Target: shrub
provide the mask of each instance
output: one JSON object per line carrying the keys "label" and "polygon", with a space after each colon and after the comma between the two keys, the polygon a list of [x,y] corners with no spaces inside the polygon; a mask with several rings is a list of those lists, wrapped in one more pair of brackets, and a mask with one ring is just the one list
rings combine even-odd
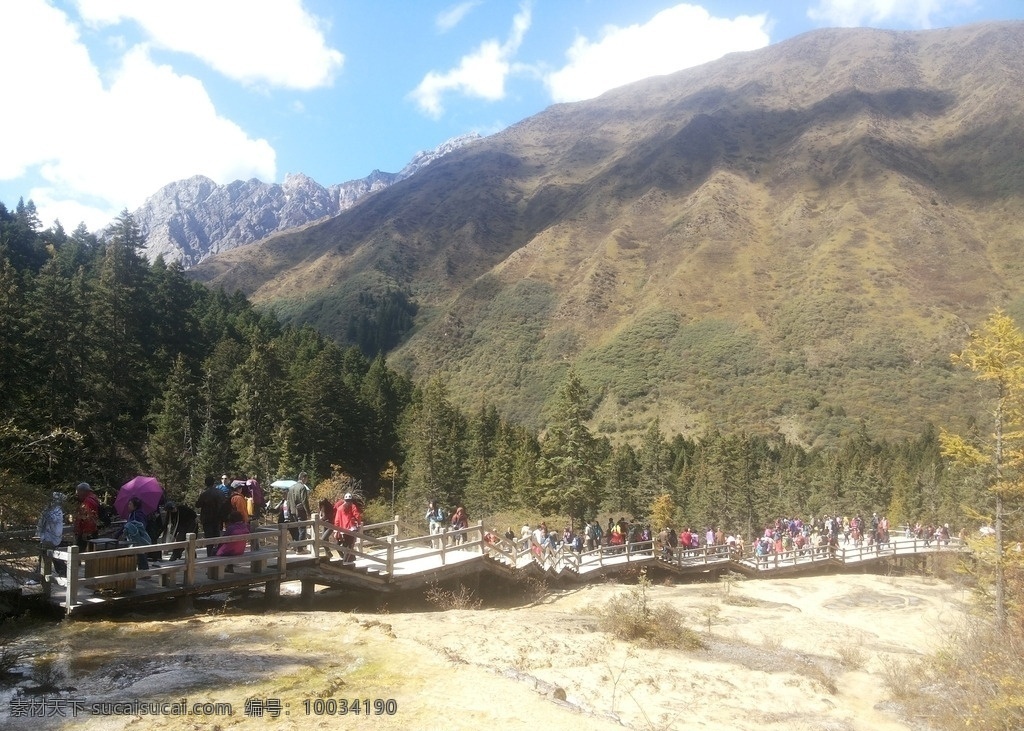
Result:
{"label": "shrub", "polygon": [[456,590],[445,589],[435,584],[428,589],[425,596],[429,603],[442,610],[450,610],[479,609],[482,605],[482,601],[473,590],[460,583]]}
{"label": "shrub", "polygon": [[645,572],[641,572],[637,585],[629,593],[615,596],[598,613],[600,628],[622,640],[652,647],[684,649],[702,649],[705,645],[698,635],[684,625],[683,615],[671,606],[651,601],[649,595],[651,584]]}

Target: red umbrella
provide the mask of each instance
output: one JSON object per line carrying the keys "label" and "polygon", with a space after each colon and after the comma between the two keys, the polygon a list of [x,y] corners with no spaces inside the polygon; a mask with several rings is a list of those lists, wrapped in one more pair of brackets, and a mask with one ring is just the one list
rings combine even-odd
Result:
{"label": "red umbrella", "polygon": [[121,486],[115,501],[115,507],[120,517],[127,518],[131,511],[128,507],[129,500],[134,497],[139,499],[141,503],[141,509],[148,515],[156,511],[163,495],[163,488],[155,477],[143,476],[138,476]]}

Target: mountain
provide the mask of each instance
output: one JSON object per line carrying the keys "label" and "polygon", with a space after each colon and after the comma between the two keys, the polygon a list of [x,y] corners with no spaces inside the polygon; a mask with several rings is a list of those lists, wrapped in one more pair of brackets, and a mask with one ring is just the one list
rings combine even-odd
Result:
{"label": "mountain", "polygon": [[167,262],[179,261],[187,268],[214,254],[257,241],[277,232],[302,226],[337,214],[352,207],[363,198],[408,177],[452,151],[479,138],[475,133],[447,141],[433,150],[419,153],[399,173],[385,173],[376,170],[366,177],[325,188],[304,174],[288,174],[282,184],[270,184],[254,179],[221,185],[204,176],[197,176],[166,185],[150,198],[133,214],[147,240],[146,253],[151,260],[162,254]]}
{"label": "mountain", "polygon": [[917,434],[928,421],[956,427],[977,410],[981,393],[970,376],[952,367],[949,354],[962,349],[968,330],[997,306],[1024,316],[1024,94],[1024,22],[1006,22],[918,32],[842,29],[818,30],[769,47],[616,89],[592,101],[558,105],[446,157],[332,219],[211,258],[194,270],[200,281],[242,291],[286,320],[309,323],[342,340],[379,345],[415,376],[442,374],[462,406],[475,409],[485,397],[509,416],[539,427],[545,423],[547,404],[572,365],[596,399],[595,427],[619,440],[633,438],[656,416],[667,433],[728,429],[778,433],[806,445],[823,444],[861,428],[888,438]]}

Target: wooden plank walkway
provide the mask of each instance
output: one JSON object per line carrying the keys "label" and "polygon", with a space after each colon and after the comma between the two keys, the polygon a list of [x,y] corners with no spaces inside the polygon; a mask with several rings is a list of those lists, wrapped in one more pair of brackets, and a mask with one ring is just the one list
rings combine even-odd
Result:
{"label": "wooden plank walkway", "polygon": [[[900,536],[883,545],[804,549],[758,557],[733,555],[722,545],[664,553],[650,541],[577,553],[566,548],[536,553],[486,532],[481,524],[440,536],[398,537],[398,516],[393,520],[355,531],[354,563],[344,564],[336,544],[326,545],[319,538],[326,526],[318,519],[257,528],[255,532],[241,536],[200,539],[193,535],[180,542],[82,552],[76,547],[51,552],[52,557],[66,562],[66,571],[58,575],[45,566],[43,585],[23,588],[24,593],[41,593],[68,615],[243,590],[262,588],[269,599],[277,596],[283,582],[301,581],[303,595],[311,596],[317,585],[383,593],[421,588],[439,582],[487,572],[505,576],[528,575],[563,582],[583,582],[648,566],[684,577],[730,571],[761,578],[818,570],[835,571],[899,558],[965,550],[958,540],[926,542]],[[184,557],[177,561],[161,560],[159,566],[137,570],[137,554],[182,549]],[[206,547],[236,541],[246,543],[244,554],[236,556],[206,556]],[[293,540],[288,528],[298,529],[305,538]]]}

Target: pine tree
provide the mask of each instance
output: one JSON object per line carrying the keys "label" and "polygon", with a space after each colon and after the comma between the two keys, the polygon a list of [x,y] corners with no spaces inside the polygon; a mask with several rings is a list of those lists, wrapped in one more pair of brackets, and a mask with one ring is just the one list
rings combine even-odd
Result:
{"label": "pine tree", "polygon": [[480,408],[468,424],[467,455],[467,467],[468,475],[465,499],[467,508],[471,515],[487,515],[496,511],[503,502],[504,486],[495,468],[501,446],[502,430],[502,422],[494,405],[485,402],[481,404]]}
{"label": "pine tree", "polygon": [[144,462],[143,446],[146,439],[146,416],[150,402],[157,392],[148,356],[143,347],[148,310],[144,297],[145,265],[139,253],[144,241],[131,215],[125,212],[117,220],[101,261],[98,280],[91,298],[91,312],[84,399],[90,451],[97,459],[96,469],[111,485],[133,472]]}
{"label": "pine tree", "polygon": [[306,453],[312,455],[318,464],[338,466],[362,479],[364,464],[358,426],[363,415],[344,371],[344,358],[341,350],[333,344],[327,344],[312,360],[306,374],[297,387],[300,416],[296,429],[301,434]]}
{"label": "pine tree", "polygon": [[237,458],[236,469],[245,473],[270,474],[271,468],[279,463],[278,445],[275,439],[279,426],[290,419],[288,406],[293,400],[281,361],[274,346],[268,343],[261,343],[253,347],[238,372],[236,397],[232,406],[232,419],[230,425],[231,443],[232,449]]}
{"label": "pine tree", "polygon": [[656,419],[646,431],[638,454],[639,468],[635,493],[630,495],[625,507],[628,512],[636,516],[647,515],[655,499],[662,495],[672,493],[673,477],[671,472],[672,455],[668,445],[660,429],[660,422]]}
{"label": "pine tree", "polygon": [[0,413],[10,415],[18,413],[20,404],[30,391],[28,387],[29,377],[26,336],[24,330],[24,311],[23,292],[15,269],[0,251],[0,383],[4,384],[0,391]]}
{"label": "pine tree", "polygon": [[403,421],[403,444],[408,454],[405,462],[406,484],[405,504],[417,509],[431,499],[437,499],[442,506],[451,507],[462,502],[466,485],[465,444],[466,419],[450,402],[446,383],[437,375],[429,380],[409,409]]}
{"label": "pine tree", "polygon": [[197,449],[196,418],[197,393],[184,358],[179,355],[165,386],[162,398],[154,403],[159,408],[151,416],[152,432],[149,439],[147,450],[151,472],[160,479],[167,493],[180,499],[187,494],[191,482],[192,464]]}
{"label": "pine tree", "polygon": [[559,394],[553,423],[541,445],[540,476],[542,492],[540,508],[544,510],[555,510],[567,514],[575,520],[577,526],[582,526],[595,515],[603,500],[601,468],[602,461],[601,446],[586,424],[591,416],[588,393],[574,370],[570,370]]}

